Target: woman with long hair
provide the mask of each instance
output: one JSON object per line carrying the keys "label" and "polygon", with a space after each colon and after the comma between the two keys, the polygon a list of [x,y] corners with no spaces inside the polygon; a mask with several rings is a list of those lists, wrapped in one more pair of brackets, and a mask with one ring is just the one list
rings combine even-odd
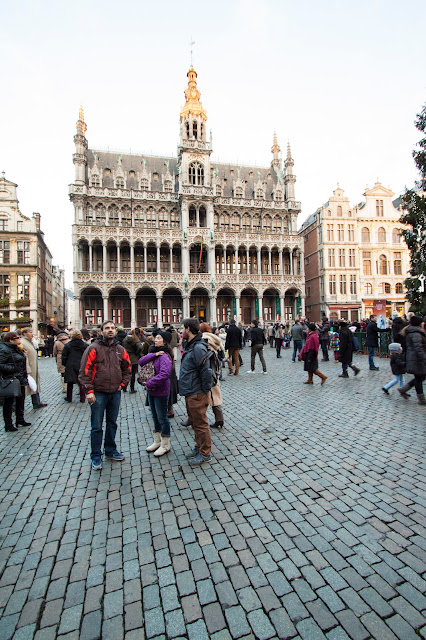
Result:
{"label": "woman with long hair", "polygon": [[84,404],[86,396],[85,388],[80,384],[78,379],[81,361],[84,353],[88,345],[83,339],[83,334],[78,330],[71,331],[71,333],[69,342],[64,346],[62,353],[62,363],[65,367],[64,379],[67,386],[66,402],[72,402],[73,386],[77,384],[80,391],[80,402]]}
{"label": "woman with long hair", "polygon": [[[0,374],[3,379],[15,378],[19,381],[21,388],[21,395],[16,397],[5,397],[3,403],[3,414],[6,432],[14,432],[18,431],[18,426],[29,426],[32,424],[25,421],[24,415],[25,397],[25,388],[28,384],[25,350],[21,344],[21,336],[16,332],[7,332],[2,336],[3,342],[0,341]],[[16,399],[16,426],[13,425],[12,415],[14,402]]]}
{"label": "woman with long hair", "polygon": [[153,362],[155,371],[155,375],[144,383],[147,393],[149,406],[153,417],[154,425],[154,442],[146,448],[146,451],[153,452],[155,456],[159,457],[170,451],[170,422],[168,416],[168,403],[170,392],[170,376],[172,368],[172,353],[169,345],[172,337],[170,332],[157,330],[154,340],[154,346],[151,347],[148,354],[139,359],[139,365],[142,367],[146,364]]}

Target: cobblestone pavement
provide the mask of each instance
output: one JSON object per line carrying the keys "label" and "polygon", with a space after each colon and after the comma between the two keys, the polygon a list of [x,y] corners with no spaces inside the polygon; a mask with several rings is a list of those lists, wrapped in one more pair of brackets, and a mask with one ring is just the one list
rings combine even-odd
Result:
{"label": "cobblestone pavement", "polygon": [[146,453],[152,422],[140,390],[137,395],[123,394],[120,418],[119,448],[127,457],[123,463],[105,461],[102,473],[89,470],[89,406],[78,403],[65,404],[53,360],[41,360],[42,397],[50,406],[36,412],[28,408],[26,416],[34,425],[15,434],[1,431],[0,508],[0,639],[159,639],[219,640],[242,639],[415,640],[426,637],[426,473],[424,457],[426,412],[414,398],[404,401],[393,387],[389,398],[379,388],[391,378],[389,360],[378,361],[380,372],[368,372],[366,356],[354,360],[363,370],[357,378],[339,379],[340,366],[331,361],[320,366],[329,377],[325,385],[305,386],[301,362],[293,364],[288,350],[279,361],[267,346],[268,377],[261,374],[258,361],[256,375],[248,375],[249,348],[242,351],[245,364],[239,377],[225,377],[223,388],[226,429],[214,432],[213,462],[193,471],[183,456],[193,445],[191,430],[178,426],[185,412],[180,400],[173,423],[173,451],[159,460]]}

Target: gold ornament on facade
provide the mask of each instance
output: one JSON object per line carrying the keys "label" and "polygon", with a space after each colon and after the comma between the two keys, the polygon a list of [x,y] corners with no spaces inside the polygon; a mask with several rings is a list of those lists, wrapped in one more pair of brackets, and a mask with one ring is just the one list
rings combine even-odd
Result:
{"label": "gold ornament on facade", "polygon": [[80,106],[79,113],[79,119],[76,124],[77,132],[83,135],[86,133],[87,127],[84,121],[84,117],[83,108],[84,107]]}
{"label": "gold ornament on facade", "polygon": [[207,115],[200,101],[200,97],[201,93],[198,89],[196,80],[197,76],[195,69],[191,66],[188,72],[188,87],[185,91],[186,102],[180,113],[181,118],[185,118],[190,115],[200,116],[205,122],[207,119]]}

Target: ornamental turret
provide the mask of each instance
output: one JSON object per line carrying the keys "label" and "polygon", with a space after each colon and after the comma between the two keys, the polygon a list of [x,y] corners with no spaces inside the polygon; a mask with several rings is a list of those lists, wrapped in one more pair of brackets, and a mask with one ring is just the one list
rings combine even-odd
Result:
{"label": "ornamental turret", "polygon": [[287,154],[285,162],[285,175],[284,179],[285,185],[285,201],[293,201],[295,197],[294,189],[294,185],[296,181],[296,177],[293,173],[294,161],[291,155],[290,145],[288,142],[287,149]]}
{"label": "ornamental turret", "polygon": [[73,162],[75,166],[75,184],[81,185],[86,183],[86,172],[87,158],[86,154],[88,145],[85,135],[87,128],[84,118],[83,107],[80,105],[79,118],[76,124],[77,133],[74,137],[75,147],[75,152],[73,155]]}

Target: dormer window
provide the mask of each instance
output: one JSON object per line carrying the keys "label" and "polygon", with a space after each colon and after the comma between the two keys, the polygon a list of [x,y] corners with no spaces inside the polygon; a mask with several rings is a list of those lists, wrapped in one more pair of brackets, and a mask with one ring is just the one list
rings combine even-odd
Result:
{"label": "dormer window", "polygon": [[218,197],[222,196],[222,186],[220,185],[216,185],[216,196]]}
{"label": "dormer window", "polygon": [[256,192],[256,199],[263,199],[264,197],[264,193],[262,189],[257,189]]}
{"label": "dormer window", "polygon": [[243,196],[243,191],[242,187],[236,187],[235,192],[235,197],[238,198],[242,198]]}
{"label": "dormer window", "polygon": [[275,193],[275,200],[277,201],[281,201],[282,199],[282,192],[281,190],[277,190]]}
{"label": "dormer window", "polygon": [[116,188],[119,189],[123,189],[124,187],[124,179],[120,177],[116,179]]}
{"label": "dormer window", "polygon": [[91,178],[91,186],[95,187],[99,187],[100,185],[100,178],[98,174],[93,174]]}
{"label": "dormer window", "polygon": [[189,183],[193,185],[204,185],[204,168],[202,164],[198,162],[192,162],[189,167]]}
{"label": "dormer window", "polygon": [[165,180],[164,185],[164,191],[169,193],[172,192],[172,181],[170,180]]}
{"label": "dormer window", "polygon": [[142,178],[141,181],[141,190],[148,190],[149,186],[148,179],[146,178]]}

